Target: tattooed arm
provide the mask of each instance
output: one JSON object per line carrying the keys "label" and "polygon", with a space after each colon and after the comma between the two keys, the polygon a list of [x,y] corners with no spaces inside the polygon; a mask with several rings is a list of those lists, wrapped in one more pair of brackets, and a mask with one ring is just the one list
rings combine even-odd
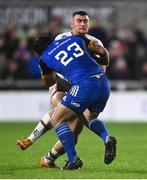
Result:
{"label": "tattooed arm", "polygon": [[102,61],[101,64],[104,65],[108,66],[109,64],[109,54],[107,50],[103,47],[100,45],[99,45],[97,41],[90,41],[88,45],[88,49],[94,53],[99,55]]}

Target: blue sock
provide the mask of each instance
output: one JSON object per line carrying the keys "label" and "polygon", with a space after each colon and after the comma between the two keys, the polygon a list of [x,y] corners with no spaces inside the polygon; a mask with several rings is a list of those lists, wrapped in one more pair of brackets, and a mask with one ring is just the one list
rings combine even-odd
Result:
{"label": "blue sock", "polygon": [[93,119],[95,120],[91,120],[89,123],[89,127],[92,131],[103,139],[104,143],[108,142],[107,141],[108,136],[109,138],[109,134],[104,124],[101,120],[97,119]]}
{"label": "blue sock", "polygon": [[74,144],[74,137],[72,132],[68,124],[67,123],[63,123],[61,124],[55,128],[55,130],[57,134],[59,139],[63,145],[66,152],[67,152],[68,160],[69,162],[73,162],[74,157],[76,156],[76,152]]}

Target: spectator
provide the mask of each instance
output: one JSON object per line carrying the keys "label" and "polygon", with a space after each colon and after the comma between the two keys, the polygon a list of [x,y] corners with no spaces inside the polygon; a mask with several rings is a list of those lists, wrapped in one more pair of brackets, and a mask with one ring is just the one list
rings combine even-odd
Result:
{"label": "spectator", "polygon": [[105,28],[101,26],[100,21],[99,19],[95,19],[94,22],[93,26],[89,29],[89,34],[97,38],[98,39],[100,39],[103,43],[105,47],[108,47],[108,39],[107,34]]}
{"label": "spectator", "polygon": [[110,69],[109,67],[108,72],[110,79],[119,80],[125,80],[130,79],[130,74],[129,69],[127,65],[127,60],[124,55],[125,53],[125,48],[126,48],[122,42],[117,40],[113,41],[112,41],[109,49],[111,61],[110,59],[111,64],[110,62]]}
{"label": "spectator", "polygon": [[[107,30],[100,23],[100,19],[94,19],[94,25],[91,27],[90,32],[91,34],[104,42],[104,46],[109,49],[111,61],[110,66],[107,71],[109,78],[115,80],[117,79],[122,80],[128,80],[145,79],[146,69],[146,61],[141,59],[145,59],[146,55],[147,43],[146,38],[144,34],[140,28],[136,23],[129,28],[124,27],[120,27],[115,23],[109,22]],[[16,28],[13,22],[9,23],[5,31],[0,33],[0,79],[31,79],[36,79],[41,77],[38,74],[39,70],[36,64],[36,58],[32,49],[34,41],[34,39],[42,34],[46,33],[50,35],[54,39],[56,35],[60,33],[63,26],[61,17],[51,17],[47,28],[41,24],[39,24],[30,29],[29,27],[25,26],[21,28]],[[29,67],[34,67],[34,69]]]}

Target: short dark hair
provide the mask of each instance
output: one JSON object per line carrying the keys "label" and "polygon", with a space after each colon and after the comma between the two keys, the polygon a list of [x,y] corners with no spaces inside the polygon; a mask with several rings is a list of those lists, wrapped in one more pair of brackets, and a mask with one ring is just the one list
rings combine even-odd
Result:
{"label": "short dark hair", "polygon": [[47,35],[43,35],[39,37],[35,40],[33,48],[35,52],[39,55],[41,55],[43,52],[49,45],[52,41],[51,37]]}
{"label": "short dark hair", "polygon": [[73,11],[72,17],[74,17],[76,15],[87,16],[85,15],[89,16],[87,12],[85,11],[75,11],[74,13]]}

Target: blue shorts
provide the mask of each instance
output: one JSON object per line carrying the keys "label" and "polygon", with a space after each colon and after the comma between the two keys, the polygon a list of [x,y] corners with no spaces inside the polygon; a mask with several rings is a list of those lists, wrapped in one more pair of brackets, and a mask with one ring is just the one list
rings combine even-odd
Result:
{"label": "blue shorts", "polygon": [[62,104],[77,113],[82,113],[87,109],[88,109],[92,112],[97,112],[99,113],[103,111],[104,109],[110,94],[110,85],[109,81],[105,75],[102,75],[102,76],[98,78],[96,77],[91,77],[86,79],[81,82],[77,83],[77,84],[72,86],[72,87],[67,93],[65,97],[61,100],[61,104]]}

